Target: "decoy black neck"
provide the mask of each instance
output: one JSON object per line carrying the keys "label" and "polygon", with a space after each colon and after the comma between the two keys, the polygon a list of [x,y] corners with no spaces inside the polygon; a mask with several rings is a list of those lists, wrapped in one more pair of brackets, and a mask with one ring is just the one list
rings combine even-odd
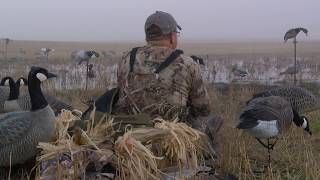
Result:
{"label": "decoy black neck", "polygon": [[296,126],[301,127],[303,125],[304,121],[300,116],[298,112],[294,109],[293,108],[293,113],[294,117],[293,118],[293,122],[294,122]]}
{"label": "decoy black neck", "polygon": [[31,102],[31,111],[34,111],[45,108],[48,104],[42,92],[41,87],[41,82],[32,74],[34,73],[30,73],[28,77],[28,88],[30,96]]}
{"label": "decoy black neck", "polygon": [[8,100],[14,100],[18,99],[19,95],[19,89],[13,80],[9,80],[9,85],[10,91],[9,95]]}

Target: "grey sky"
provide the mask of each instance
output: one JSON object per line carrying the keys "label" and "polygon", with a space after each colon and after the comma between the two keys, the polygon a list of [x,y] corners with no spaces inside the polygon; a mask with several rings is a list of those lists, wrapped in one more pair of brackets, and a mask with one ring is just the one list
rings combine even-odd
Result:
{"label": "grey sky", "polygon": [[320,13],[319,9],[320,5],[320,0],[199,0],[195,1],[187,0],[49,0],[1,0],[0,21],[0,37],[8,37],[14,39],[72,41],[135,41],[144,39],[144,31],[143,27],[146,17],[156,10],[160,10],[168,12],[172,14],[183,28],[181,38],[189,40],[231,40],[282,39],[285,32],[289,27],[302,26],[309,29],[310,35],[307,39],[314,40],[320,40]]}

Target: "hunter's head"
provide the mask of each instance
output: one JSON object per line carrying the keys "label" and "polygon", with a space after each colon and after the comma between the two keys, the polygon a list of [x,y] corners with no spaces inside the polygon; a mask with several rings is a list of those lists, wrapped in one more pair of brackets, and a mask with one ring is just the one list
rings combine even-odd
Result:
{"label": "hunter's head", "polygon": [[171,14],[164,12],[160,11],[156,11],[156,12],[150,15],[147,19],[145,23],[145,28],[146,40],[149,45],[159,46],[163,46],[168,47],[174,49],[177,47],[179,30],[181,30],[181,28]]}

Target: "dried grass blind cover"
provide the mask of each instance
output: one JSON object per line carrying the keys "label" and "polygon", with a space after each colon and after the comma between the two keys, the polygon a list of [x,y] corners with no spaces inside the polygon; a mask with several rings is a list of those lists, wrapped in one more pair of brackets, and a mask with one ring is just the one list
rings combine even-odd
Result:
{"label": "dried grass blind cover", "polygon": [[86,132],[81,129],[75,129],[72,136],[69,135],[68,130],[71,124],[78,120],[80,120],[69,111],[64,110],[57,119],[56,124],[56,139],[50,143],[40,143],[38,148],[42,149],[41,155],[37,159],[39,164],[38,169],[38,176],[42,179],[49,178],[56,179],[95,178],[100,178],[107,177],[114,178],[113,174],[103,172],[103,167],[109,164],[117,168],[116,179],[158,179],[165,174],[162,170],[167,167],[177,166],[181,169],[186,167],[196,169],[200,166],[205,164],[203,154],[207,153],[209,149],[205,146],[207,139],[203,133],[193,129],[177,120],[171,122],[160,119],[154,119],[154,128],[141,128],[129,130],[123,135],[114,140],[114,132],[112,118],[106,116],[95,126],[90,126]]}

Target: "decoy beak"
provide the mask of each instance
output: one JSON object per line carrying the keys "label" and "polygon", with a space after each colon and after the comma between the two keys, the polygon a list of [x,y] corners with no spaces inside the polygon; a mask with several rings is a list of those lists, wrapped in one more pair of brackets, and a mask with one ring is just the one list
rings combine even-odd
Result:
{"label": "decoy beak", "polygon": [[57,77],[57,75],[52,73],[48,73],[47,78],[49,79],[50,78]]}

